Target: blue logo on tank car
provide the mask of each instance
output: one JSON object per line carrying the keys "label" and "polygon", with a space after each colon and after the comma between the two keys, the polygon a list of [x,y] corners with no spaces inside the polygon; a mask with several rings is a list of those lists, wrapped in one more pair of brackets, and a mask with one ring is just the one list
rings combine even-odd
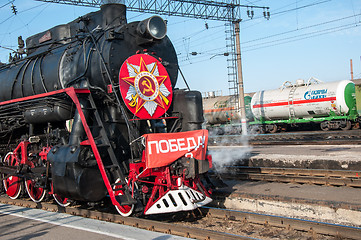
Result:
{"label": "blue logo on tank car", "polygon": [[327,89],[322,89],[320,90],[312,90],[305,92],[304,97],[304,99],[308,100],[312,99],[316,99],[325,98],[327,97]]}

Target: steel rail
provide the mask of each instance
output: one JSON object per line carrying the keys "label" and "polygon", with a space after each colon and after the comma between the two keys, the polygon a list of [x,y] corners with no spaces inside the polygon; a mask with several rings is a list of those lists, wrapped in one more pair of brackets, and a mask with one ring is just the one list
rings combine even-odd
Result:
{"label": "steel rail", "polygon": [[[249,237],[207,230],[185,226],[140,218],[130,217],[123,217],[119,215],[91,210],[71,207],[64,208],[54,204],[46,203],[35,203],[30,201],[17,199],[13,200],[5,196],[0,196],[0,202],[6,204],[10,204],[24,207],[41,209],[54,212],[58,212],[111,222],[122,224],[148,230],[181,236],[191,238],[212,240],[245,239],[249,239]],[[223,219],[226,221],[230,220],[253,224],[262,225],[265,227],[275,227],[307,232],[313,235],[318,234],[339,237],[339,238],[358,239],[361,234],[361,228],[336,224],[292,218],[263,214],[248,212],[206,207],[202,207],[201,211],[206,217]]]}
{"label": "steel rail", "polygon": [[227,172],[221,175],[224,178],[229,178],[241,180],[257,180],[275,182],[300,183],[335,186],[361,187],[361,171],[337,170],[313,169],[287,168],[261,167],[227,166]]}
{"label": "steel rail", "polygon": [[360,239],[361,233],[361,228],[336,224],[300,219],[285,217],[263,214],[247,212],[213,208],[203,207],[202,210],[207,216],[212,217],[223,218],[233,220],[265,225],[265,226],[269,225],[277,227],[285,228],[325,235],[334,236],[340,239],[344,238],[355,239]]}
{"label": "steel rail", "polygon": [[236,135],[225,135],[209,136],[209,144],[214,146],[217,145],[237,145],[242,144],[246,141],[251,145],[261,145],[265,144],[270,145],[297,145],[304,144],[311,145],[334,144],[361,144],[361,137],[360,130],[351,130],[349,131],[343,131],[323,132],[325,131],[305,132],[279,133],[273,134],[250,134],[246,136]]}
{"label": "steel rail", "polygon": [[54,204],[44,202],[38,203],[30,201],[18,199],[13,200],[5,196],[0,196],[0,203],[15,205],[30,208],[42,209],[47,211],[58,212],[89,218],[121,224],[152,231],[181,236],[196,239],[205,240],[203,239],[212,240],[238,240],[249,239],[249,237],[208,230],[168,223],[152,220],[133,217],[124,217],[118,214],[114,214],[85,209],[70,207],[65,208]]}

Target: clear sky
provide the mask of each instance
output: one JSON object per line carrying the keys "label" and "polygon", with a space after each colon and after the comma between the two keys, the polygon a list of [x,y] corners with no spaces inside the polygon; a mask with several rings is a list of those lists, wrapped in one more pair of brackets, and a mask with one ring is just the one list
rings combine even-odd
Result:
{"label": "clear sky", "polygon": [[[247,15],[247,8],[242,8],[241,39],[243,74],[245,92],[250,92],[278,88],[286,81],[293,82],[298,79],[307,79],[314,77],[326,82],[350,79],[350,59],[353,59],[353,68],[354,78],[361,78],[361,0],[290,0],[286,1],[276,0],[243,0],[241,4],[269,7],[270,15],[270,20],[263,19],[263,9],[254,9],[254,16],[251,20]],[[227,58],[222,54],[227,52],[224,22],[163,16],[168,22],[168,35],[173,42],[177,51],[181,68],[191,88],[202,92],[222,90],[224,96],[228,94]],[[57,25],[69,22],[80,16],[98,9],[94,8],[47,3],[30,0],[0,0],[0,46],[13,49],[17,49],[17,37],[22,35],[24,40],[29,36],[48,29]],[[128,12],[128,22],[142,20],[151,15],[142,13]],[[10,51],[0,47],[0,62],[7,62]],[[179,76],[178,81],[178,87],[184,88],[183,80]],[[17,8],[17,15],[13,14],[10,1]],[[197,51],[197,55],[189,54]]]}

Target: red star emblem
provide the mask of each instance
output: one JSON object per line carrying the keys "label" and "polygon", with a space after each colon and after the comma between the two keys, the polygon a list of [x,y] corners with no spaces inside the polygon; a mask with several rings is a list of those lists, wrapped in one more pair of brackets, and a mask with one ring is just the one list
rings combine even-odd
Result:
{"label": "red star emblem", "polygon": [[169,108],[172,97],[172,88],[168,73],[162,64],[158,60],[151,56],[143,54],[138,54],[127,59],[122,66],[120,72],[119,77],[121,93],[124,101],[130,111],[140,118],[157,118],[164,114]]}

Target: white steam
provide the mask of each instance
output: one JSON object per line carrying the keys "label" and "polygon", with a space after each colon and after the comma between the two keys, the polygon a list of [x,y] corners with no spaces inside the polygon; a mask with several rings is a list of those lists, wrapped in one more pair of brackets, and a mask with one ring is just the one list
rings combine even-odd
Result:
{"label": "white steam", "polygon": [[214,146],[209,146],[209,152],[212,156],[214,170],[220,173],[225,172],[227,166],[242,165],[248,166],[248,159],[252,151],[252,147],[248,143],[248,137],[241,135],[235,136],[233,135],[231,139],[225,138],[225,140],[220,141],[218,140],[222,138],[215,138],[215,142],[212,145]]}

